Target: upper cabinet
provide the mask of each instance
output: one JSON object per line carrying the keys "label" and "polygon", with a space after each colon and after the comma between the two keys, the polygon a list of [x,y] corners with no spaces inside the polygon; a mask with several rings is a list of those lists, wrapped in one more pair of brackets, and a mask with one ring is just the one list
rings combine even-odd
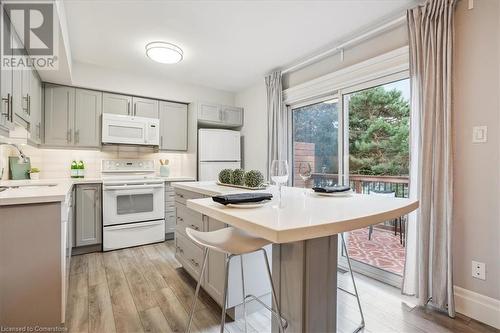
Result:
{"label": "upper cabinet", "polygon": [[45,145],[50,146],[97,147],[96,148],[100,147],[100,133],[101,127],[100,122],[102,111],[103,98],[101,92],[89,90],[46,84],[45,89]]}
{"label": "upper cabinet", "polygon": [[158,119],[158,101],[153,99],[142,98],[125,95],[110,93],[103,93],[102,113],[109,113],[133,116],[145,117]]}
{"label": "upper cabinet", "polygon": [[45,145],[56,146],[67,146],[73,144],[73,130],[75,105],[74,101],[75,95],[75,88],[69,87],[45,84],[45,103],[44,107],[45,113]]}
{"label": "upper cabinet", "polygon": [[102,93],[98,91],[80,89],[76,89],[75,96],[74,137],[74,145],[85,147],[99,147],[101,142],[101,125],[102,103]]}
{"label": "upper cabinet", "polygon": [[36,144],[40,144],[42,141],[42,130],[41,126],[42,122],[42,84],[40,79],[36,71],[32,70],[33,71],[28,71],[30,75],[30,86],[28,96],[28,107],[30,118],[29,133],[31,141]]}
{"label": "upper cabinet", "polygon": [[204,124],[211,126],[226,127],[239,127],[243,125],[243,108],[228,106],[221,105],[212,103],[200,103],[198,109],[198,122]]}
{"label": "upper cabinet", "polygon": [[158,119],[159,117],[158,105],[159,105],[158,101],[153,99],[142,98],[136,97],[132,97],[133,109],[133,116],[152,118]]}
{"label": "upper cabinet", "polygon": [[116,94],[110,93],[103,93],[102,100],[102,109],[103,113],[109,113],[125,115],[131,115],[132,97],[127,95]]}
{"label": "upper cabinet", "polygon": [[160,150],[178,150],[183,151],[187,150],[188,141],[188,108],[186,104],[174,103],[170,102],[160,101],[159,105],[160,111],[159,110],[160,122]]}

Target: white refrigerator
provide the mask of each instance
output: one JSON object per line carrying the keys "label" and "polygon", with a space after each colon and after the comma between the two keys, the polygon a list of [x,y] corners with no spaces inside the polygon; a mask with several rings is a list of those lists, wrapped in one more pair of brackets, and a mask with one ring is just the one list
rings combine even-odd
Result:
{"label": "white refrigerator", "polygon": [[200,181],[213,181],[218,179],[218,175],[221,170],[226,168],[233,169],[241,168],[241,143],[239,131],[220,129],[199,129],[198,134],[198,177]]}

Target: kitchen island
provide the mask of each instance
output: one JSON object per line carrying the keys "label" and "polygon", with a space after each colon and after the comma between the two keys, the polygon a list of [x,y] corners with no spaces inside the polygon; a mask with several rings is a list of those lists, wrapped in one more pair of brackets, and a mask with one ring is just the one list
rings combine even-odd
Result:
{"label": "kitchen island", "polygon": [[[304,189],[284,187],[281,205],[274,199],[265,206],[254,209],[234,209],[215,203],[211,198],[187,199],[187,207],[199,213],[273,242],[272,255],[272,273],[283,315],[289,323],[288,332],[336,332],[336,326],[338,234],[344,232],[366,227],[410,213],[418,208],[418,200],[354,194],[346,197],[333,197],[317,196],[311,192],[304,193]],[[274,321],[273,332],[278,332],[278,327]]]}

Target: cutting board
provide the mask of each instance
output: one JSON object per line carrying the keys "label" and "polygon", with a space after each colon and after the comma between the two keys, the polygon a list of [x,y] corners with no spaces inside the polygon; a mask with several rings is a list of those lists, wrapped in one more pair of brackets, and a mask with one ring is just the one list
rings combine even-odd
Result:
{"label": "cutting board", "polygon": [[29,175],[28,171],[30,170],[31,166],[31,164],[28,156],[28,163],[20,163],[18,157],[15,157],[9,156],[10,179],[15,180],[25,179],[29,179]]}

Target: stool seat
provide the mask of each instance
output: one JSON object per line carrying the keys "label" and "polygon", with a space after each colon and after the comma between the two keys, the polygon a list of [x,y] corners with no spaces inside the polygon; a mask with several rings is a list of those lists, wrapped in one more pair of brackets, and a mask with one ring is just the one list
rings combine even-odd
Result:
{"label": "stool seat", "polygon": [[271,243],[271,242],[265,239],[253,236],[239,229],[232,227],[227,227],[216,231],[206,232],[197,231],[190,228],[186,228],[187,235],[195,242],[205,247],[221,252],[232,255],[239,255],[254,252]]}

